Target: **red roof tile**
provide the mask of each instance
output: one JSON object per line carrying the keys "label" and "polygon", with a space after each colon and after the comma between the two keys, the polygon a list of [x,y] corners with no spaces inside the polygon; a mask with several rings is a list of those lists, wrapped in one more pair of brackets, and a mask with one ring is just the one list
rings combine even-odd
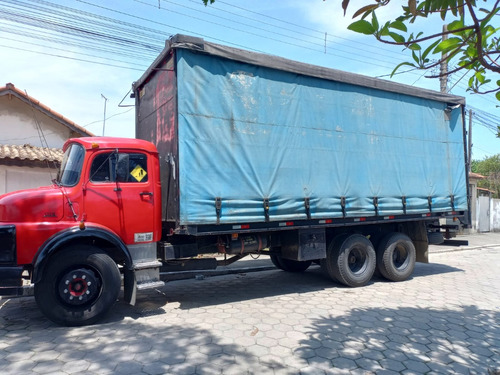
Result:
{"label": "red roof tile", "polygon": [[469,178],[478,179],[483,179],[486,177],[482,175],[477,173],[471,172],[469,172]]}
{"label": "red roof tile", "polygon": [[24,145],[0,145],[0,159],[24,160],[41,161],[57,162],[61,162],[63,154],[62,149],[52,148],[47,148],[37,147],[28,144]]}

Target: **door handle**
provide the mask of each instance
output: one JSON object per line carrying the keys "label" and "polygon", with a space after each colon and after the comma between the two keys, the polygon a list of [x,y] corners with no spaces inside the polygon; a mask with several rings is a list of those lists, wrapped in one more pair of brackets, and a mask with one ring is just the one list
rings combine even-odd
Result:
{"label": "door handle", "polygon": [[153,193],[151,192],[140,192],[139,194],[141,197],[145,195],[151,197],[153,196]]}

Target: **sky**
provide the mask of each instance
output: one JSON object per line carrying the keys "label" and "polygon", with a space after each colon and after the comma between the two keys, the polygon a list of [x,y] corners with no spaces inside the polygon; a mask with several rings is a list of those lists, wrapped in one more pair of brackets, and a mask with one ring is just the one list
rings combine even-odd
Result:
{"label": "sky", "polygon": [[[162,49],[165,39],[177,33],[196,36],[212,42],[279,56],[312,64],[388,80],[395,65],[412,58],[400,47],[380,44],[373,37],[359,34],[347,30],[353,12],[370,0],[351,0],[347,16],[343,16],[339,0],[291,0],[269,1],[217,0],[207,7],[199,0],[0,0],[0,86],[10,82],[44,104],[97,135],[128,137],[134,137],[134,101],[129,97],[132,83],[139,79]],[[473,117],[472,137],[473,145],[473,159],[479,160],[500,153],[500,141],[491,130],[500,118],[500,110],[494,97],[466,94],[467,78],[460,73],[450,78],[451,93],[466,97],[468,108],[478,112],[478,117]],[[425,78],[423,72],[412,71],[407,73],[395,75],[392,80],[402,83],[439,91],[439,80]],[[415,26],[427,32],[440,31],[442,23],[438,17]],[[395,1],[378,14],[380,20],[395,18],[399,2]]]}

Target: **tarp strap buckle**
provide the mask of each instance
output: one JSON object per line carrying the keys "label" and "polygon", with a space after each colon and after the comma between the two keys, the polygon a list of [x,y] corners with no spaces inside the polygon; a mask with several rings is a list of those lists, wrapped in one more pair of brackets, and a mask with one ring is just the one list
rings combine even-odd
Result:
{"label": "tarp strap buckle", "polygon": [[343,195],[340,199],[340,201],[342,212],[343,218],[347,217],[346,216],[346,199]]}
{"label": "tarp strap buckle", "polygon": [[402,198],[403,212],[405,215],[407,212],[407,205],[406,196],[402,196]]}
{"label": "tarp strap buckle", "polygon": [[220,197],[216,197],[215,200],[215,205],[217,220],[217,224],[220,224],[221,209],[222,201]]}
{"label": "tarp strap buckle", "polygon": [[378,197],[373,197],[373,203],[375,210],[375,215],[377,216],[379,215],[378,202]]}
{"label": "tarp strap buckle", "polygon": [[265,221],[268,222],[270,221],[269,210],[269,200],[268,198],[264,198],[263,203],[265,217]]}
{"label": "tarp strap buckle", "polygon": [[310,199],[309,197],[305,197],[304,200],[304,204],[306,212],[307,218],[310,219],[311,219],[310,204]]}
{"label": "tarp strap buckle", "polygon": [[430,196],[428,196],[428,202],[429,212],[433,213],[432,212],[432,197]]}

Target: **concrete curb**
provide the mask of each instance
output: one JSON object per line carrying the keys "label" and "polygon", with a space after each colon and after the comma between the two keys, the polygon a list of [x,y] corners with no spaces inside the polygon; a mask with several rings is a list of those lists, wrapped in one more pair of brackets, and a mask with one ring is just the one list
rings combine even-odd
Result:
{"label": "concrete curb", "polygon": [[[500,244],[491,244],[487,245],[471,246],[454,248],[436,249],[434,248],[429,250],[429,254],[435,254],[453,252],[467,251],[478,250],[487,248],[500,249]],[[440,245],[433,245],[435,247]]]}

